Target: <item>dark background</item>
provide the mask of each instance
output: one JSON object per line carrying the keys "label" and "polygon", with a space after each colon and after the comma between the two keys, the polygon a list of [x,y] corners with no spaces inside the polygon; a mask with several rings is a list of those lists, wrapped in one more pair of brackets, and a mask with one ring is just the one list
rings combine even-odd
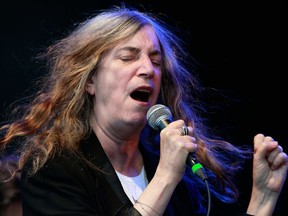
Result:
{"label": "dark background", "polygon": [[[216,89],[224,95],[211,91],[205,99],[208,105],[208,111],[205,115],[209,118],[209,124],[214,129],[225,139],[238,145],[245,144],[252,144],[253,136],[259,132],[272,136],[279,141],[287,153],[288,133],[287,119],[287,86],[286,82],[287,64],[287,5],[285,1],[188,1],[181,0],[176,1],[142,1],[126,1],[126,5],[140,8],[144,6],[147,11],[163,14],[167,22],[181,31],[187,44],[188,51],[197,61],[197,73],[204,86],[210,89]],[[43,73],[31,60],[44,48],[67,33],[75,23],[83,20],[98,10],[115,5],[119,5],[121,1],[94,0],[70,1],[5,1],[1,3],[0,65],[1,70],[0,87],[0,121],[5,120],[9,105],[22,97],[30,95],[33,82]],[[250,171],[248,166],[246,174],[241,177],[241,190],[250,193]],[[287,197],[287,182],[279,200],[279,208],[282,216],[288,214],[284,205],[284,201]],[[243,194],[244,203],[246,198]]]}

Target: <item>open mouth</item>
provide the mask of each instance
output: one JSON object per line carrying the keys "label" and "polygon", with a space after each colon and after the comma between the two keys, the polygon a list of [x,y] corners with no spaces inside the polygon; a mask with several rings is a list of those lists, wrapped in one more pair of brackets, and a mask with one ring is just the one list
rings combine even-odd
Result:
{"label": "open mouth", "polygon": [[148,102],[149,98],[151,94],[151,91],[146,89],[139,89],[131,93],[131,97],[135,100],[143,102]]}

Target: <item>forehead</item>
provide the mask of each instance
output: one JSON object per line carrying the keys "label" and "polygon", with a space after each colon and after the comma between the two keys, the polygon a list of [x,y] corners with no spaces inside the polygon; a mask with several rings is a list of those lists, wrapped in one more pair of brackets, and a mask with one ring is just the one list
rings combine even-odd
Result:
{"label": "forehead", "polygon": [[146,48],[154,50],[159,50],[160,52],[160,46],[158,38],[156,34],[151,26],[145,25],[147,26],[142,27],[132,38],[130,38],[127,40],[120,43],[115,47],[116,49],[125,46],[131,46],[139,48]]}

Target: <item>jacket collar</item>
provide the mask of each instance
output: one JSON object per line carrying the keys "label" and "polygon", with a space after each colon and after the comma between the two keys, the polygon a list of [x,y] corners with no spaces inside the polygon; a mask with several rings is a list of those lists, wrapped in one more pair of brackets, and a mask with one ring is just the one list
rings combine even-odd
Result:
{"label": "jacket collar", "polygon": [[86,159],[87,159],[94,165],[102,171],[95,171],[95,177],[98,184],[97,188],[100,192],[102,203],[104,205],[109,204],[109,206],[104,206],[105,209],[109,211],[108,214],[111,215],[116,215],[118,211],[119,211],[123,208],[128,206],[132,207],[132,204],[123,189],[120,181],[115,171],[99,141],[94,132],[91,132],[88,138],[82,143],[81,148],[82,152]]}

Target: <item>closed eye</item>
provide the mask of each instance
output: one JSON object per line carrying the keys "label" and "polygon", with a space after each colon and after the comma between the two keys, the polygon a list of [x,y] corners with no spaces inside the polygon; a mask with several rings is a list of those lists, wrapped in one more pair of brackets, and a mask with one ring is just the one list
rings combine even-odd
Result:
{"label": "closed eye", "polygon": [[125,57],[120,57],[120,61],[121,59],[122,61],[127,62],[131,61],[135,59],[133,56],[123,56]]}

